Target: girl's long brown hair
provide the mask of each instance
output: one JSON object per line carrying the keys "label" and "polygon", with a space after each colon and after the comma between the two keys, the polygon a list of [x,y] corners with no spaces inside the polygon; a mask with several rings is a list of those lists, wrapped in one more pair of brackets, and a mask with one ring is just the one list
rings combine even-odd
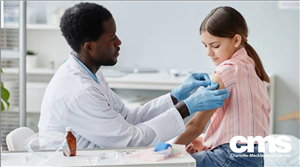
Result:
{"label": "girl's long brown hair", "polygon": [[255,63],[255,69],[256,73],[261,80],[263,81],[270,82],[270,81],[269,77],[265,71],[259,56],[253,48],[248,42],[247,44],[248,31],[248,27],[245,20],[241,14],[238,11],[231,7],[226,6],[222,6],[214,9],[208,14],[202,23],[200,27],[200,33],[206,31],[212,35],[214,36],[221,37],[226,37],[231,38],[238,34],[242,36],[241,44],[245,49],[247,52],[248,56],[252,58]]}

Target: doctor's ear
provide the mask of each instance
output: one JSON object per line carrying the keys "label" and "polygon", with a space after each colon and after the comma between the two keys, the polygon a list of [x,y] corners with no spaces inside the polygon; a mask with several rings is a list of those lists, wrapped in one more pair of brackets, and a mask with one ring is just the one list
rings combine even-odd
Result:
{"label": "doctor's ear", "polygon": [[241,35],[237,34],[233,37],[234,41],[234,47],[237,48],[240,46],[242,38]]}
{"label": "doctor's ear", "polygon": [[93,48],[92,43],[90,42],[85,42],[83,46],[83,49],[87,52],[91,52]]}

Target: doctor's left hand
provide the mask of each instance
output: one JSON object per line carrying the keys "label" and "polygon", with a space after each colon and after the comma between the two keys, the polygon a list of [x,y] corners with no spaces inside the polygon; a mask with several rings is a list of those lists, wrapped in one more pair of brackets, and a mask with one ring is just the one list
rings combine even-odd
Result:
{"label": "doctor's left hand", "polygon": [[172,96],[176,98],[178,102],[179,102],[185,99],[190,95],[189,93],[196,88],[200,87],[201,86],[208,86],[210,83],[210,79],[207,73],[193,73],[179,86],[171,91]]}

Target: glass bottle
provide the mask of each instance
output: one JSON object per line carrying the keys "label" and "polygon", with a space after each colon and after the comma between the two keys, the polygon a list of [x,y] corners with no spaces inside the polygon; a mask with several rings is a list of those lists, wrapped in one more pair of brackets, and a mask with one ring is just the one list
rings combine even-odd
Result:
{"label": "glass bottle", "polygon": [[[66,127],[67,135],[66,133],[66,138],[70,151],[70,156],[76,156],[76,139],[74,135],[72,133],[72,128],[70,127]],[[64,155],[66,156],[65,152]]]}

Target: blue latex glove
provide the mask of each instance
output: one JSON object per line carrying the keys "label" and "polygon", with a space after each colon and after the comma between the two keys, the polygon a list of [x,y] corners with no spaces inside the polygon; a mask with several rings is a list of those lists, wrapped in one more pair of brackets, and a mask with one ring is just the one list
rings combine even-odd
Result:
{"label": "blue latex glove", "polygon": [[221,107],[223,104],[224,99],[228,98],[230,94],[229,94],[227,89],[215,90],[216,89],[217,89],[219,85],[214,83],[213,82],[212,86],[205,88],[200,89],[198,90],[189,97],[186,99],[184,101],[186,105],[189,110],[190,114],[193,114],[194,112],[201,111],[209,110]]}
{"label": "blue latex glove", "polygon": [[170,144],[166,143],[159,142],[161,143],[157,143],[155,146],[155,152],[162,151],[163,150],[167,150],[170,146],[172,149],[172,146]]}
{"label": "blue latex glove", "polygon": [[210,85],[210,81],[211,81],[207,73],[193,73],[178,87],[172,90],[171,91],[172,96],[176,98],[178,102],[179,102],[185,99],[189,96],[191,91],[201,86],[206,86]]}
{"label": "blue latex glove", "polygon": [[219,84],[212,82],[214,81],[211,81],[210,86],[214,86]]}
{"label": "blue latex glove", "polygon": [[157,143],[155,146],[155,152],[159,152],[161,155],[161,153],[165,154],[166,157],[170,157],[172,156],[172,152],[173,150],[171,145],[167,143]]}

